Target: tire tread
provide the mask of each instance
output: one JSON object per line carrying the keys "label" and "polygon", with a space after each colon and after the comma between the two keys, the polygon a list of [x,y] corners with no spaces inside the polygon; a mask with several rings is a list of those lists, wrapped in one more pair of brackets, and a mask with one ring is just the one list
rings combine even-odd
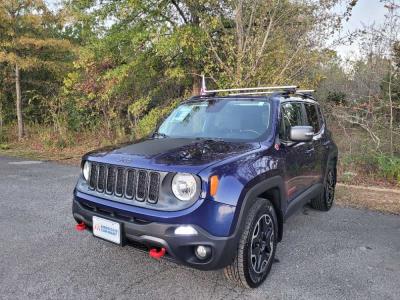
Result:
{"label": "tire tread", "polygon": [[263,205],[272,206],[272,205],[267,199],[258,198],[251,208],[246,218],[244,228],[238,244],[237,254],[232,264],[224,268],[224,274],[227,279],[231,282],[240,286],[244,288],[252,288],[247,281],[244,271],[245,269],[245,261],[243,253],[247,244],[247,239],[249,232],[249,230],[256,215]]}

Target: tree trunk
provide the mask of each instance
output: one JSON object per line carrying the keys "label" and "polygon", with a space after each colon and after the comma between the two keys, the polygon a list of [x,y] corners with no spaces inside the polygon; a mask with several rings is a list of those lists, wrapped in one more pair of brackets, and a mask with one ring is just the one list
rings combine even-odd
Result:
{"label": "tree trunk", "polygon": [[[201,72],[198,64],[196,61],[192,61],[191,64],[191,71],[193,79],[192,88],[192,96],[196,96],[200,95],[201,87],[201,78],[199,75]],[[189,11],[191,16],[190,22],[192,26],[198,28],[200,25],[200,18],[199,13],[201,8],[198,2],[194,1],[193,3],[188,6]]]}
{"label": "tree trunk", "polygon": [[196,96],[200,95],[201,85],[201,79],[197,74],[193,74],[193,79],[192,92],[192,96]]}
{"label": "tree trunk", "polygon": [[388,91],[389,97],[390,115],[390,122],[389,126],[390,134],[390,154],[392,157],[394,153],[393,148],[393,109],[392,90],[392,69],[391,64],[392,62],[390,60],[390,69],[389,78]]}
{"label": "tree trunk", "polygon": [[18,139],[21,140],[24,136],[24,129],[22,111],[21,89],[20,84],[20,71],[18,65],[16,65],[15,68],[15,72],[16,92],[16,109],[17,113],[18,129]]}
{"label": "tree trunk", "polygon": [[243,73],[243,66],[244,50],[243,45],[244,47],[244,37],[243,14],[243,1],[241,0],[242,1],[238,1],[237,6],[235,9],[235,15],[236,31],[237,45],[236,78],[236,85],[238,86],[242,85]]}
{"label": "tree trunk", "polygon": [[[0,96],[0,135],[4,133],[2,133],[3,131],[3,115],[2,104],[1,100],[2,102],[1,94]],[[1,143],[1,139],[0,137],[0,141]]]}

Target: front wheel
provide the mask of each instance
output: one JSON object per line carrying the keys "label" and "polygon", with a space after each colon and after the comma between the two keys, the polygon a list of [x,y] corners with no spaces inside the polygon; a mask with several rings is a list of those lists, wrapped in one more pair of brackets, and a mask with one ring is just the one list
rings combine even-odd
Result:
{"label": "front wheel", "polygon": [[265,280],[270,271],[275,255],[277,243],[277,219],[276,214],[272,205],[268,200],[264,199],[258,198],[251,208],[247,216],[244,229],[239,242],[236,256],[232,264],[226,267],[224,270],[225,277],[229,280],[243,287],[250,288],[256,288]]}

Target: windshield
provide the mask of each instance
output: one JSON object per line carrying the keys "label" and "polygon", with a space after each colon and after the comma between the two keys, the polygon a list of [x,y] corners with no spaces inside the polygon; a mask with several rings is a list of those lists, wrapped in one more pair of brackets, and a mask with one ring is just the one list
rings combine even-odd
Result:
{"label": "windshield", "polygon": [[165,137],[184,138],[196,138],[232,140],[255,140],[266,134],[270,126],[270,104],[268,101],[244,100],[234,100],[221,99],[195,102],[189,102],[181,105],[172,112],[159,128],[158,134]]}

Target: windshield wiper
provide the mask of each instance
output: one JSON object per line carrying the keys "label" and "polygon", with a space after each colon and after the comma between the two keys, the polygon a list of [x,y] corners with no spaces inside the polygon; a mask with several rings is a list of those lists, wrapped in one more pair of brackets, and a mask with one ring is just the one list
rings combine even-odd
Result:
{"label": "windshield wiper", "polygon": [[202,137],[197,137],[196,140],[201,140],[207,142],[207,141],[218,142],[224,142],[226,141],[222,138],[218,138]]}

